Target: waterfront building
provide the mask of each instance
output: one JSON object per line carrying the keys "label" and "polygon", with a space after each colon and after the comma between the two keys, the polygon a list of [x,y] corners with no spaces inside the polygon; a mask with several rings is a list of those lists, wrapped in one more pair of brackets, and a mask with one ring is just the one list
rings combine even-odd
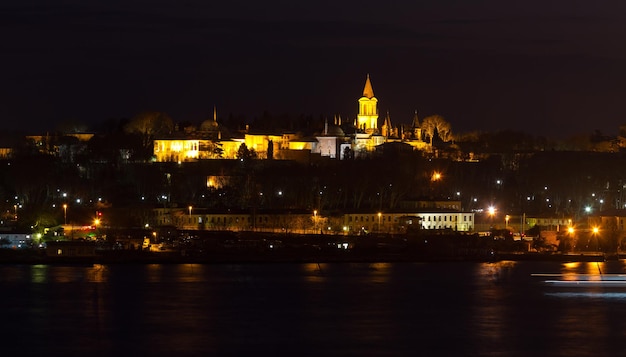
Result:
{"label": "waterfront building", "polygon": [[30,248],[33,241],[32,237],[32,233],[28,232],[22,232],[8,231],[6,232],[0,232],[0,247],[2,248],[19,249]]}
{"label": "waterfront building", "polygon": [[324,216],[321,212],[301,210],[275,211],[263,210],[256,211],[244,210],[236,212],[231,210],[225,212],[211,211],[203,209],[167,208],[155,208],[149,225],[156,227],[171,226],[184,230],[258,231],[292,233],[303,233],[324,232],[330,234],[360,234],[372,232],[385,233],[404,233],[407,229],[420,230],[448,230],[462,232],[474,232],[474,213],[450,210],[442,211],[410,211],[346,213],[335,216]]}

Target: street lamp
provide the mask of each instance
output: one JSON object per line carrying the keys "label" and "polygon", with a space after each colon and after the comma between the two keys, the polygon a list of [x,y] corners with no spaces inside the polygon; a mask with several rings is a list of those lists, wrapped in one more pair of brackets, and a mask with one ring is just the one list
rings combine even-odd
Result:
{"label": "street lamp", "polygon": [[595,239],[596,243],[596,250],[599,250],[599,239],[598,235],[599,231],[599,227],[596,226],[592,228],[592,234]]}
{"label": "street lamp", "polygon": [[507,215],[505,217],[505,229],[509,228],[508,227],[510,217],[511,216]]}
{"label": "street lamp", "polygon": [[488,209],[488,213],[490,217],[490,224],[493,224],[493,221],[496,209],[492,206],[489,206]]}
{"label": "street lamp", "polygon": [[192,214],[192,211],[193,207],[191,205],[188,207],[189,211],[189,216],[193,215]]}
{"label": "street lamp", "polygon": [[67,204],[63,204],[64,216],[64,224],[67,225]]}
{"label": "street lamp", "polygon": [[316,210],[314,210],[314,233],[316,232],[317,228],[317,215],[318,211]]}
{"label": "street lamp", "polygon": [[381,229],[381,219],[382,213],[380,212],[378,212],[378,228],[380,232]]}

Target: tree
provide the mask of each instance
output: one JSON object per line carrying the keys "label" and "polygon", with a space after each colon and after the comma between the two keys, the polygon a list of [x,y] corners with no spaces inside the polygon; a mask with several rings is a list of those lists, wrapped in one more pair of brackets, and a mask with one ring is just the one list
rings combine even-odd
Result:
{"label": "tree", "polygon": [[267,154],[267,158],[268,160],[272,160],[273,158],[273,153],[274,147],[273,142],[274,141],[270,140],[268,142]]}
{"label": "tree", "polygon": [[430,144],[432,146],[435,133],[436,131],[441,140],[447,142],[452,140],[452,136],[450,124],[440,115],[433,115],[425,118],[424,119],[421,126],[425,133],[429,136]]}
{"label": "tree", "polygon": [[256,150],[252,149],[248,149],[247,145],[244,143],[242,143],[239,148],[237,152],[236,157],[238,159],[248,160],[249,159],[253,159],[257,158]]}
{"label": "tree", "polygon": [[142,140],[142,145],[144,149],[149,148],[153,141],[155,136],[170,133],[173,129],[174,125],[172,120],[166,113],[153,111],[146,111],[139,114],[132,118],[125,128],[125,131],[129,133],[135,133],[140,135]]}
{"label": "tree", "polygon": [[0,238],[0,248],[1,248],[6,245],[7,245],[7,246],[11,244],[10,240],[7,238]]}

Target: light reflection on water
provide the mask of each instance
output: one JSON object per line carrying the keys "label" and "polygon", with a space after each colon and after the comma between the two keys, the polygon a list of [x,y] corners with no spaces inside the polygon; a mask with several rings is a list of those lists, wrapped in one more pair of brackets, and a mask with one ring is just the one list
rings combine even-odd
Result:
{"label": "light reflection on water", "polygon": [[626,300],[626,292],[597,291],[562,291],[560,292],[546,292],[545,295],[548,296],[563,298],[577,298],[600,299],[605,299]]}
{"label": "light reflection on water", "polygon": [[[63,354],[180,356],[207,355],[250,355],[264,353],[293,356],[312,355],[326,356],[453,355],[508,356],[546,355],[556,356],[613,355],[626,351],[626,342],[621,342],[626,326],[626,293],[616,289],[579,288],[572,290],[550,288],[532,273],[561,274],[565,277],[624,273],[624,263],[620,261],[600,263],[516,262],[468,263],[236,264],[211,265],[183,264],[53,266],[39,265],[0,265],[0,306],[11,307],[0,311],[0,335],[24,347],[26,354],[38,355],[52,351]],[[71,337],[72,343],[58,343],[58,336]]]}

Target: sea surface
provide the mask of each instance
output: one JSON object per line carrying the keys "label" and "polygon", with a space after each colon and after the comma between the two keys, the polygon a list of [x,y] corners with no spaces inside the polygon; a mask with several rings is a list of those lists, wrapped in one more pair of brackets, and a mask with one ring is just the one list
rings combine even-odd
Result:
{"label": "sea surface", "polygon": [[215,264],[21,265],[0,265],[0,353],[4,356],[586,356],[626,356],[626,288],[587,287],[561,288],[545,284],[546,277],[531,274],[561,274],[568,279],[580,274],[617,274],[626,272],[625,261],[601,263],[517,262],[506,261],[494,263],[437,263]]}

